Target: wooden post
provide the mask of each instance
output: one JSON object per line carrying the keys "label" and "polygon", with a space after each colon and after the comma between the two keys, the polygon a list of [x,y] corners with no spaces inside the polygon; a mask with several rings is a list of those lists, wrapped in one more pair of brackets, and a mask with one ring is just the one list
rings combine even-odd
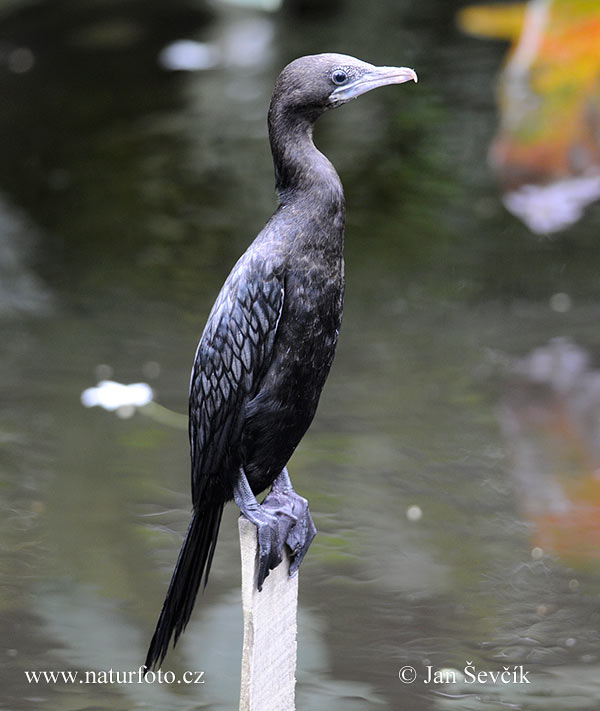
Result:
{"label": "wooden post", "polygon": [[239,711],[295,711],[295,688],[298,576],[289,577],[289,559],[286,552],[282,562],[265,580],[262,591],[258,592],[256,585],[257,540],[256,527],[242,516],[239,520],[242,572],[243,642],[240,701]]}

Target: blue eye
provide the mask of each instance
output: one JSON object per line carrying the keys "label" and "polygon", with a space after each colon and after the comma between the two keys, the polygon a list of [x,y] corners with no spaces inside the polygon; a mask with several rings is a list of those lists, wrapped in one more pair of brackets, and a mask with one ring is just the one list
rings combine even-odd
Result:
{"label": "blue eye", "polygon": [[348,77],[347,73],[342,69],[337,69],[332,72],[331,79],[335,85],[339,85],[343,84],[347,81]]}

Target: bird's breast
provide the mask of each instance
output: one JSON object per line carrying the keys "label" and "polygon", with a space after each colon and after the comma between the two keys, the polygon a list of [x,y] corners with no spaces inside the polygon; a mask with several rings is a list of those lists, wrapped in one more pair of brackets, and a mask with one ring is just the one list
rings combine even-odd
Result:
{"label": "bird's breast", "polygon": [[335,264],[326,265],[316,260],[297,265],[286,273],[284,304],[275,340],[272,360],[262,379],[259,391],[247,406],[243,440],[244,466],[253,490],[259,491],[268,486],[286,463],[309,426],[315,414],[321,393],[334,358],[341,323],[344,289],[343,261],[341,256]]}
{"label": "bird's breast", "polygon": [[339,257],[334,264],[308,258],[291,270],[286,276],[284,306],[276,337],[272,366],[268,375],[278,382],[277,390],[282,401],[295,402],[297,407],[303,402],[311,419],[334,356],[339,334],[342,316],[344,288],[343,258]]}

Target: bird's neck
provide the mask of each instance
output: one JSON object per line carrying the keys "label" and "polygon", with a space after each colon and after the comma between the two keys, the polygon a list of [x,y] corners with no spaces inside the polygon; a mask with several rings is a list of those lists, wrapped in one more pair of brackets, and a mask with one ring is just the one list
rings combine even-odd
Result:
{"label": "bird's neck", "polygon": [[327,211],[345,213],[345,206],[342,184],[336,171],[331,163],[315,146],[313,140],[313,130],[314,120],[309,117],[287,114],[272,107],[269,116],[269,134],[274,165],[276,189],[282,204],[303,201],[309,196],[315,207],[319,206]]}

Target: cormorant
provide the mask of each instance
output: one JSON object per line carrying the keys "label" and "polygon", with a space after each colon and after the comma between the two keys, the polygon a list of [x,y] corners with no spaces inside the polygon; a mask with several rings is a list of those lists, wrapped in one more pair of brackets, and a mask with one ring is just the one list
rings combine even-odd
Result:
{"label": "cormorant", "polygon": [[[258,590],[268,574],[281,560],[284,543],[291,548],[290,575],[296,572],[316,532],[306,501],[294,491],[285,465],[311,423],[334,356],[341,322],[344,292],[343,246],[345,219],[345,201],[342,186],[334,167],[312,142],[313,125],[320,115],[380,86],[418,80],[414,70],[403,67],[377,67],[345,55],[328,53],[302,57],[286,66],[277,79],[268,112],[268,126],[279,204],[270,220],[234,266],[216,299],[198,346],[191,375],[189,406],[189,426],[193,512],[146,660],[147,671],[162,663],[173,635],[175,644],[188,623],[201,581],[206,585],[225,503],[234,498],[243,514],[257,526],[259,547]],[[255,496],[272,484],[272,491],[260,506]]]}

